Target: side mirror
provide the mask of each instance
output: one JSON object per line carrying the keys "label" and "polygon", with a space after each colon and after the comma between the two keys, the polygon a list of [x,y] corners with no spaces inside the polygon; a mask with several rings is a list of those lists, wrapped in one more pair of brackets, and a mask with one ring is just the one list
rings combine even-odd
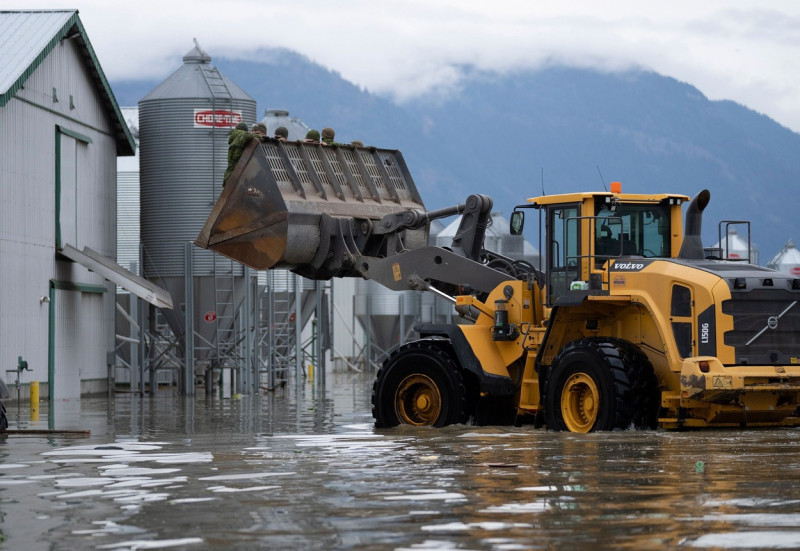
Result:
{"label": "side mirror", "polygon": [[524,211],[513,211],[511,215],[510,222],[510,235],[521,235],[523,230],[524,224]]}

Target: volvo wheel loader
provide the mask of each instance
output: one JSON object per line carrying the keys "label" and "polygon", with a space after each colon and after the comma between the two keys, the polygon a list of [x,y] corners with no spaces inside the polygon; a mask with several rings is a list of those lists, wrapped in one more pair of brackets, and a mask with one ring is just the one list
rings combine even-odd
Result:
{"label": "volvo wheel loader", "polygon": [[[491,198],[474,194],[454,207],[427,212],[399,151],[370,147],[330,146],[268,139],[250,143],[197,238],[197,244],[257,269],[287,268],[308,278],[359,277],[374,280],[393,290],[415,289],[438,293],[452,301],[463,322],[456,324],[421,324],[415,327],[420,338],[396,348],[379,369],[371,395],[376,426],[528,422],[554,430],[581,432],[633,428],[724,427],[794,425],[800,398],[800,279],[742,261],[723,260],[720,250],[705,250],[701,240],[702,213],[711,195],[704,189],[689,202],[682,225],[682,206],[690,197],[680,194],[627,194],[618,189],[536,197],[514,209],[511,218],[512,233],[521,233],[526,213],[537,221],[543,260],[538,267],[483,249],[483,238],[491,217]],[[462,217],[455,239],[449,248],[427,245],[429,221],[457,214]]]}

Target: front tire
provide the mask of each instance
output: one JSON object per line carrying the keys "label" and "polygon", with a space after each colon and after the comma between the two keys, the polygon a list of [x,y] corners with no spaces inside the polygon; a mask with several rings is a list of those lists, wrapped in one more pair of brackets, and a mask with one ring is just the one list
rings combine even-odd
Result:
{"label": "front tire", "polygon": [[558,431],[585,432],[626,429],[632,426],[638,429],[655,428],[660,404],[657,382],[652,367],[644,354],[633,345],[619,339],[599,338],[595,339],[581,339],[568,344],[555,358],[545,397],[545,415],[547,428]]}
{"label": "front tire", "polygon": [[463,423],[467,420],[466,393],[463,378],[455,361],[445,347],[433,340],[422,340],[409,343],[399,348],[389,356],[379,371],[373,386],[372,399],[372,409],[376,427],[390,427],[402,424],[441,427],[452,424]]}

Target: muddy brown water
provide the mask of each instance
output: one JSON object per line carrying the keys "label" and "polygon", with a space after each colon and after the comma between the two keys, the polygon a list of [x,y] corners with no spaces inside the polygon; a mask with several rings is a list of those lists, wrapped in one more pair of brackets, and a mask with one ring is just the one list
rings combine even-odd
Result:
{"label": "muddy brown water", "polygon": [[[86,398],[70,409],[61,407],[55,429],[90,429],[90,437],[10,435],[0,437],[0,549],[43,550],[105,549],[122,550],[165,549],[495,549],[800,549],[800,431],[793,429],[684,432],[634,431],[580,435],[549,432],[528,427],[373,428],[369,402],[371,378],[361,375],[329,376],[326,390],[315,392],[310,387],[257,397],[181,397],[165,391],[155,398],[119,395],[112,401]],[[11,407],[10,428],[39,426]]]}

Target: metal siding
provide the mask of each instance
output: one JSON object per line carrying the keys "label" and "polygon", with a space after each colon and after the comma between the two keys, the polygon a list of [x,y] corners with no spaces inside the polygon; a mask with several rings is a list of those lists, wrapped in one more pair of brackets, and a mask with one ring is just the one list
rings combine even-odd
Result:
{"label": "metal siding", "polygon": [[[142,98],[143,102],[168,99],[208,98],[212,96],[208,85],[200,72],[202,66],[216,70],[211,63],[211,57],[204,53],[198,57],[197,50],[193,50],[183,57],[183,65],[154,89]],[[220,73],[218,73],[224,82],[230,93],[232,99],[255,103],[253,99],[232,81]],[[255,117],[249,121],[255,123]]]}
{"label": "metal siding", "polygon": [[116,258],[116,176],[113,140],[109,137],[100,135],[94,143],[84,149],[85,160],[78,187],[78,225],[80,247],[88,246],[105,256]]}
{"label": "metal siding", "polygon": [[39,70],[40,64],[58,54],[55,50],[63,48],[79,51],[80,63],[71,74],[77,82],[83,76],[100,95],[98,105],[86,104],[108,116],[117,149],[122,154],[133,154],[133,144],[131,136],[123,121],[114,97],[76,11],[40,10],[16,11],[0,11],[0,57],[4,61],[0,71],[0,106],[4,105],[23,90],[32,74]]}
{"label": "metal siding", "polygon": [[57,400],[80,398],[80,380],[77,373],[81,360],[80,323],[76,323],[75,316],[80,298],[80,293],[68,291],[56,290],[55,295],[55,314],[56,318],[54,342],[55,352],[55,365],[53,387],[53,397]]}
{"label": "metal siding", "polygon": [[56,177],[58,182],[57,192],[57,225],[58,231],[57,246],[68,244],[79,246],[78,233],[78,203],[77,192],[79,176],[79,171],[83,171],[85,164],[84,144],[72,137],[59,132],[56,137],[58,154],[57,164],[58,168]]}
{"label": "metal siding", "polygon": [[[36,136],[27,141],[15,138],[23,144],[39,143],[45,140],[52,142],[52,150],[55,151],[55,126],[59,125],[90,137],[92,144],[78,144],[78,181],[77,192],[78,214],[78,242],[73,244],[77,247],[88,245],[102,254],[113,257],[116,250],[116,225],[114,220],[116,188],[116,147],[108,117],[100,102],[100,98],[90,79],[79,53],[72,42],[64,41],[62,46],[57,46],[28,80],[18,95],[49,110],[54,110],[70,118],[62,118],[56,114],[30,107],[38,119],[33,126],[37,129]],[[46,175],[48,187],[51,190],[56,164],[42,163],[42,158],[54,158],[54,154],[43,157],[40,151],[35,151],[35,162]],[[22,102],[13,100],[5,108],[17,108]],[[74,108],[70,108],[69,95],[73,95]],[[52,89],[55,88],[58,101],[53,101]],[[51,233],[46,239],[47,244],[52,243]],[[32,124],[28,118],[22,124]],[[47,191],[52,196],[55,191]]]}
{"label": "metal siding", "polygon": [[[106,352],[114,349],[115,341],[115,312],[113,286],[97,274],[76,263],[58,260],[56,264],[55,281],[79,283],[102,287],[110,291],[103,293],[89,293],[56,289],[55,359],[57,373],[60,365],[73,377],[81,379],[105,379],[107,373],[106,360]],[[58,295],[75,295],[74,299],[65,299],[65,304],[60,304]],[[56,399],[60,398],[56,388]]]}
{"label": "metal siding", "polygon": [[[113,215],[116,211],[116,147],[114,139],[110,135],[110,126],[104,110],[75,47],[68,42],[68,46],[57,46],[35,74],[29,79],[38,91],[50,89],[50,105],[45,102],[45,107],[59,110],[71,118],[79,118],[84,124],[71,120],[56,119],[56,123],[66,128],[86,135],[93,141],[89,144],[78,143],[77,154],[77,242],[72,244],[78,248],[88,246],[107,256],[114,257],[116,250],[116,226]],[[57,89],[59,101],[54,104],[52,97],[52,87]],[[69,95],[73,95],[75,109],[70,108]]]}
{"label": "metal siding", "polygon": [[55,120],[53,116],[25,103],[13,101],[0,110],[0,177],[3,184],[0,188],[0,239],[24,243],[37,246],[52,247],[54,243],[54,215],[55,211],[53,183],[55,168]]}
{"label": "metal siding", "polygon": [[130,269],[132,263],[136,263],[137,267],[135,271],[138,275],[139,249],[140,240],[139,235],[140,212],[139,207],[139,172],[118,172],[117,177],[118,190],[117,203],[118,222],[117,235],[117,261],[123,268]]}
{"label": "metal siding", "polygon": [[[141,237],[145,250],[145,273],[149,276],[169,277],[184,275],[184,243],[194,241],[202,227],[221,189],[221,183],[227,164],[228,139],[230,131],[226,128],[194,128],[194,109],[226,109],[241,110],[245,122],[253,123],[256,117],[256,102],[247,96],[233,99],[229,103],[225,100],[214,100],[196,64],[188,63],[139,103]],[[195,254],[195,275],[209,275],[213,273],[213,255]],[[186,97],[192,94],[202,94],[202,97]],[[184,87],[187,93],[180,93],[180,87]]]}
{"label": "metal siding", "polygon": [[331,315],[331,324],[333,335],[334,355],[349,358],[359,354],[356,346],[357,336],[361,336],[362,331],[356,329],[354,310],[355,278],[335,278],[332,282],[334,303]]}
{"label": "metal siding", "polygon": [[4,94],[23,74],[34,62],[51,40],[76,12],[72,10],[66,11],[30,12],[10,12],[2,13],[0,19],[0,58],[3,62],[0,66],[0,94]]}
{"label": "metal siding", "polygon": [[[81,123],[65,120],[60,124],[79,126],[75,131],[91,136],[90,132],[99,130],[111,134],[112,130],[107,113],[101,102],[101,99],[76,46],[73,41],[61,41],[33,74],[26,81],[23,89],[19,90],[15,97],[23,98],[43,107],[55,111]],[[52,98],[55,87],[57,102]],[[70,95],[73,101],[71,106]]]}
{"label": "metal siding", "polygon": [[[85,283],[103,283],[102,279],[82,267],[55,260],[55,158],[56,124],[90,137],[93,142],[85,147],[78,190],[80,209],[79,235],[94,249],[111,256],[115,253],[115,173],[116,142],[112,134],[111,121],[100,103],[96,88],[89,80],[83,61],[69,40],[62,46],[57,46],[29,77],[22,89],[0,109],[0,229],[0,358],[0,364],[14,367],[20,354],[34,371],[23,375],[23,381],[47,381],[48,305],[40,302],[40,297],[49,295],[49,279]],[[59,291],[57,295],[60,306],[56,311],[62,331],[56,336],[69,357],[56,356],[66,393],[72,394],[81,369],[85,378],[105,377],[105,351],[114,348],[113,292],[85,300],[62,298],[67,293]],[[69,344],[73,330],[79,331],[78,340]],[[60,102],[52,102],[52,90],[55,86]],[[75,109],[69,109],[69,94],[74,98]]]}
{"label": "metal siding", "polygon": [[0,287],[0,361],[4,367],[1,374],[8,381],[6,369],[13,369],[17,364],[17,356],[23,356],[32,371],[22,374],[22,382],[39,381],[47,381],[48,369],[48,302],[41,302],[41,297],[47,297],[49,293],[49,281],[53,267],[53,255],[40,247],[33,247],[28,244],[10,240],[0,240]]}
{"label": "metal siding", "polygon": [[55,342],[55,367],[54,398],[58,400],[78,398],[80,394],[80,381],[87,379],[101,379],[107,377],[106,356],[108,344],[104,334],[104,326],[113,325],[114,321],[108,319],[105,294],[85,293],[76,291],[56,290],[55,295],[56,307]]}
{"label": "metal siding", "polygon": [[406,332],[410,329],[419,315],[420,298],[421,292],[415,291],[392,291],[371,280],[356,280],[353,306],[355,315],[365,330],[369,325],[370,331],[370,340],[384,352],[400,342],[401,312],[402,310]]}

